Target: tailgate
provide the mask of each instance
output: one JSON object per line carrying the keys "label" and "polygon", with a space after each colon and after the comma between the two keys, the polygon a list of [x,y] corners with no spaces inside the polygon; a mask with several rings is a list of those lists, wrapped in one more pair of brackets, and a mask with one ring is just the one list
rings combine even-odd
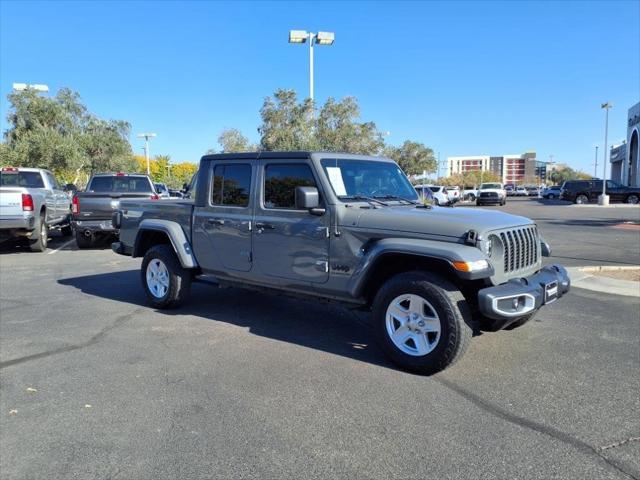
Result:
{"label": "tailgate", "polygon": [[23,189],[2,188],[0,191],[0,217],[10,217],[21,216],[23,215],[22,204],[22,197]]}
{"label": "tailgate", "polygon": [[107,220],[111,219],[113,212],[119,209],[121,199],[150,199],[150,193],[134,193],[100,192],[98,193],[90,192],[77,193],[79,205],[79,214],[75,214],[74,217],[77,220]]}

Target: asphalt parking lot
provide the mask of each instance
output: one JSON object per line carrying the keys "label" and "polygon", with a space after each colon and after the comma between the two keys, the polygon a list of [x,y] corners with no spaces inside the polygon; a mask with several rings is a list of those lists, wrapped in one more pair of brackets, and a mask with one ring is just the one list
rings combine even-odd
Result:
{"label": "asphalt parking lot", "polygon": [[[145,305],[138,270],[141,261],[113,254],[108,248],[78,251],[67,239],[54,237],[46,254],[34,254],[5,245],[0,256],[0,474],[2,479],[61,478],[161,479],[214,478],[573,478],[626,479],[640,477],[640,299],[575,289],[521,329],[476,337],[465,357],[449,370],[429,378],[395,370],[374,343],[366,315],[337,307],[240,290],[194,285],[190,304],[174,311],[154,311]],[[640,265],[640,257],[640,208],[598,208],[555,205],[533,199],[517,199],[498,209],[534,218],[555,252],[551,261],[572,265]]]}

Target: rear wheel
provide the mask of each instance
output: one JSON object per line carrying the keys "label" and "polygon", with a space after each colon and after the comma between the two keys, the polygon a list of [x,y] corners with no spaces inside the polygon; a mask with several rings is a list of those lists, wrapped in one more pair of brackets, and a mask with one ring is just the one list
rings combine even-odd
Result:
{"label": "rear wheel", "polygon": [[640,199],[639,195],[635,194],[630,194],[632,195],[627,196],[626,201],[627,203],[632,204],[638,204],[640,200]]}
{"label": "rear wheel", "polygon": [[580,194],[576,196],[575,203],[578,204],[585,204],[589,202],[589,201],[588,197],[584,194]]}
{"label": "rear wheel", "polygon": [[555,199],[555,195],[553,194],[548,194],[547,197],[547,199]]}
{"label": "rear wheel", "polygon": [[450,366],[464,354],[470,342],[473,333],[470,311],[462,294],[454,285],[438,276],[422,272],[409,272],[395,276],[386,282],[378,292],[374,300],[372,314],[376,336],[381,347],[394,363],[406,370],[428,375],[436,373]]}
{"label": "rear wheel", "polygon": [[48,242],[48,226],[46,222],[45,216],[43,213],[40,217],[40,220],[36,228],[31,235],[35,236],[30,239],[30,250],[34,252],[42,252],[46,251]]}
{"label": "rear wheel", "polygon": [[148,250],[144,257],[141,267],[141,278],[149,303],[156,308],[162,309],[176,307],[185,301],[188,297],[191,284],[191,272],[182,267],[172,247],[165,244],[155,246]]}

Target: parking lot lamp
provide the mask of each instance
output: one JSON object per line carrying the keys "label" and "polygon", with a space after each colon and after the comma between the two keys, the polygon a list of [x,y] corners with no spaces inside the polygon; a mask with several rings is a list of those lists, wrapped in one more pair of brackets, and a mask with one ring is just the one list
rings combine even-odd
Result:
{"label": "parking lot lamp", "polygon": [[594,178],[597,178],[597,174],[598,156],[598,145],[595,146],[595,151],[594,174]]}
{"label": "parking lot lamp", "polygon": [[308,41],[309,45],[309,97],[313,102],[314,98],[314,44],[328,46],[333,45],[335,38],[334,32],[320,32],[316,33],[308,32],[305,30],[291,30],[289,33],[289,43],[295,43],[300,44]]}
{"label": "parking lot lamp", "polygon": [[609,206],[609,197],[606,193],[606,175],[607,153],[608,131],[608,117],[609,109],[613,106],[611,102],[607,102],[602,104],[600,108],[605,109],[605,137],[604,141],[603,162],[603,179],[602,193],[598,199],[598,204],[604,206]]}
{"label": "parking lot lamp", "polygon": [[141,133],[136,136],[139,138],[144,138],[145,140],[145,155],[147,170],[147,175],[151,176],[150,175],[150,169],[149,146],[149,140],[150,138],[154,138],[157,136],[156,133]]}

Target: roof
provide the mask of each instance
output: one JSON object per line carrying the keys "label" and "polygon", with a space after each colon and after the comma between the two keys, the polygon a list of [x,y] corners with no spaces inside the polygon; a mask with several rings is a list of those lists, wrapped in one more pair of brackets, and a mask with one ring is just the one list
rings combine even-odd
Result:
{"label": "roof", "polygon": [[337,157],[347,159],[374,159],[392,161],[384,157],[378,157],[370,155],[350,154],[342,152],[310,151],[261,151],[257,152],[246,152],[230,153],[212,154],[204,155],[200,161],[230,160],[232,159],[243,160],[272,159],[299,159],[320,158],[335,158]]}

